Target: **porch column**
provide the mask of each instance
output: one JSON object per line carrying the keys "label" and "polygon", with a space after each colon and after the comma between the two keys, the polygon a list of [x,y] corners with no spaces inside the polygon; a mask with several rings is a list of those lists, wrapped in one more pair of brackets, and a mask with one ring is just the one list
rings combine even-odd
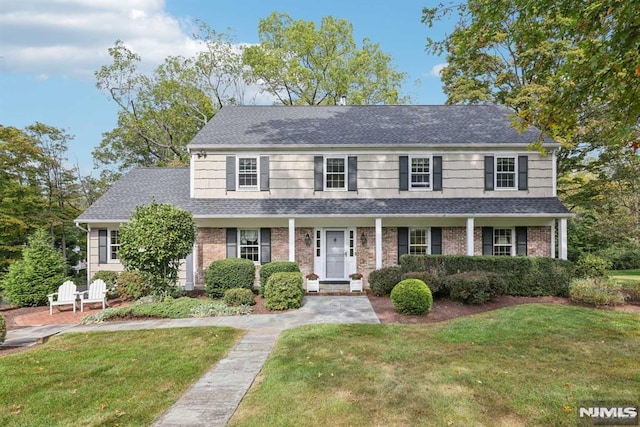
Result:
{"label": "porch column", "polygon": [[567,261],[567,219],[562,217],[559,221],[559,226],[558,230],[559,234],[559,258]]}
{"label": "porch column", "polygon": [[288,261],[295,262],[295,219],[291,217],[288,221],[288,229],[289,251],[289,257]]}
{"label": "porch column", "polygon": [[550,252],[551,258],[555,258],[556,256],[556,221],[555,219],[551,221],[551,229],[550,234],[551,232],[551,248]]}
{"label": "porch column", "polygon": [[375,266],[376,270],[382,268],[382,218],[376,218],[375,221]]}
{"label": "porch column", "polygon": [[475,218],[467,218],[466,229],[466,253],[469,257],[474,255],[474,228]]}

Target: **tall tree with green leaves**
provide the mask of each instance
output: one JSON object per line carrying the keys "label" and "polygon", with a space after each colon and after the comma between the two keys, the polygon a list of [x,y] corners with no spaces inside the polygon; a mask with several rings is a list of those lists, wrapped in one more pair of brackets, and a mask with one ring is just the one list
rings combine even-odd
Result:
{"label": "tall tree with green leaves", "polygon": [[295,20],[286,14],[275,12],[259,22],[259,44],[247,47],[244,52],[244,62],[251,70],[253,76],[266,92],[273,96],[283,105],[334,105],[340,102],[341,96],[346,95],[350,104],[395,104],[408,102],[408,98],[401,96],[401,85],[407,75],[395,70],[391,57],[380,49],[380,45],[365,38],[359,48],[353,39],[353,25],[346,20],[327,16],[322,18],[319,28],[313,21]]}

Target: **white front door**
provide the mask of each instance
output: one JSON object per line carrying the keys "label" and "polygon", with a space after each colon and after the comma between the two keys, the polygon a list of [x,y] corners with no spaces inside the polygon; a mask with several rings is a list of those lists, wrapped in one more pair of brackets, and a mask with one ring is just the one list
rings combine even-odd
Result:
{"label": "white front door", "polygon": [[326,248],[325,252],[326,256],[325,261],[326,274],[326,279],[331,280],[343,280],[346,278],[345,267],[346,255],[345,240],[345,230],[326,230],[325,240],[326,244]]}

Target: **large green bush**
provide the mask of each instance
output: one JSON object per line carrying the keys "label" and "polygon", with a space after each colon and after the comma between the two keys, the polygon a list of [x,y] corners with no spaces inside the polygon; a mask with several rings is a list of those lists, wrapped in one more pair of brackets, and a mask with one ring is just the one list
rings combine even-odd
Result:
{"label": "large green bush", "polygon": [[432,272],[437,271],[439,277],[470,271],[484,271],[498,274],[505,281],[507,288],[506,293],[515,296],[567,296],[569,283],[573,276],[574,265],[568,261],[544,257],[477,256],[447,255],[403,255],[400,259],[403,272],[423,271]]}
{"label": "large green bush", "polygon": [[495,296],[504,294],[507,288],[503,279],[496,273],[480,271],[472,271],[470,272],[460,273],[448,276],[443,281],[445,286],[448,290],[451,298],[462,302],[466,304],[482,304],[488,302]]}
{"label": "large green bush", "polygon": [[18,306],[33,306],[44,305],[48,303],[47,295],[57,291],[58,287],[67,279],[67,264],[62,254],[53,248],[50,237],[45,230],[38,230],[29,240],[29,244],[23,251],[23,259],[15,262],[9,266],[9,270],[3,280],[3,289],[5,298],[10,302]]}
{"label": "large green bush", "polygon": [[299,266],[296,262],[282,261],[278,261],[274,262],[268,263],[261,266],[259,275],[260,277],[260,295],[264,295],[264,288],[267,283],[270,276],[275,273],[280,272],[300,272]]}
{"label": "large green bush", "polygon": [[3,316],[1,314],[0,316],[0,343],[1,345],[4,341],[6,337],[6,322]]}
{"label": "large green bush", "polygon": [[593,254],[583,254],[577,259],[575,267],[575,273],[577,277],[604,277],[607,270],[611,269],[612,263],[605,259]]}
{"label": "large green bush", "polygon": [[266,308],[270,310],[283,310],[293,308],[299,308],[302,304],[304,294],[303,285],[303,278],[301,273],[297,272],[279,272],[271,275],[266,285],[264,293]]}
{"label": "large green bush", "polygon": [[235,307],[243,305],[255,305],[255,295],[251,289],[241,288],[233,288],[225,291],[223,300],[226,305],[230,306]]}
{"label": "large green bush", "polygon": [[213,261],[205,271],[205,291],[208,296],[212,298],[222,298],[226,289],[241,288],[252,289],[255,276],[255,266],[253,262],[249,260],[240,258],[230,258],[226,259]]}
{"label": "large green bush", "polygon": [[118,296],[124,300],[136,300],[151,294],[151,289],[146,282],[141,273],[134,271],[126,271],[119,274],[117,281]]}
{"label": "large green bush", "polygon": [[372,293],[377,296],[388,296],[396,284],[402,280],[402,273],[400,267],[386,267],[371,272],[368,279],[370,288]]}
{"label": "large green bush", "polygon": [[429,288],[433,296],[437,295],[444,296],[448,293],[442,282],[444,278],[439,277],[431,273],[425,271],[423,272],[408,272],[401,275],[401,280],[410,279],[417,279],[423,281]]}
{"label": "large green bush", "polygon": [[625,300],[624,294],[621,289],[621,286],[614,281],[605,277],[587,277],[573,280],[569,289],[569,294],[572,301],[596,305],[616,305],[623,304]]}
{"label": "large green bush", "polygon": [[392,290],[390,296],[396,311],[406,314],[415,315],[420,315],[426,313],[431,309],[433,302],[432,294],[428,286],[422,281],[418,279],[406,279],[399,282]]}

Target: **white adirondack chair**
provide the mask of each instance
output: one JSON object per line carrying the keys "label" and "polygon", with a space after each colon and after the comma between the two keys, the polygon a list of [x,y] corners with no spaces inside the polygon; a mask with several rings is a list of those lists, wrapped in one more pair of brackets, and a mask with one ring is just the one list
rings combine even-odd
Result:
{"label": "white adirondack chair", "polygon": [[104,281],[100,279],[97,279],[90,284],[88,290],[81,293],[80,298],[81,312],[83,312],[83,308],[84,304],[97,303],[101,302],[103,310],[106,308],[107,292],[107,287]]}
{"label": "white adirondack chair", "polygon": [[75,284],[71,281],[66,281],[59,287],[57,292],[47,295],[49,300],[50,308],[50,315],[54,314],[53,313],[53,306],[69,305],[73,305],[73,312],[76,313],[76,307],[77,289]]}

